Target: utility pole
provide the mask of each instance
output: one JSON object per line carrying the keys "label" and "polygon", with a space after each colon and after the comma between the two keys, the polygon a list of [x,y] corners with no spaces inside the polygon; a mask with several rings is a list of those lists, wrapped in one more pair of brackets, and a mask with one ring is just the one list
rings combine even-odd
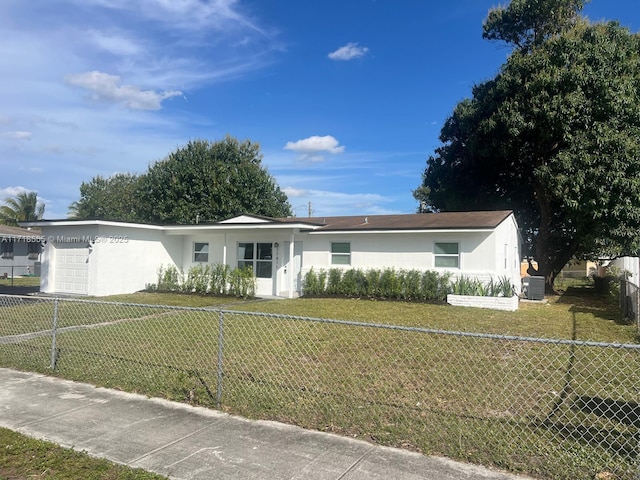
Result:
{"label": "utility pole", "polygon": [[308,203],[308,216],[309,218],[312,217],[312,205],[310,201]]}

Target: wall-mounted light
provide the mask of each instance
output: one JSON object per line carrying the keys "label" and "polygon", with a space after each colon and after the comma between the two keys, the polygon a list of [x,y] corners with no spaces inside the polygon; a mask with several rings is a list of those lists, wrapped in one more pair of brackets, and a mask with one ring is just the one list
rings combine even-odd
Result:
{"label": "wall-mounted light", "polygon": [[279,245],[276,241],[276,243],[274,243],[274,247],[277,248],[279,247]]}

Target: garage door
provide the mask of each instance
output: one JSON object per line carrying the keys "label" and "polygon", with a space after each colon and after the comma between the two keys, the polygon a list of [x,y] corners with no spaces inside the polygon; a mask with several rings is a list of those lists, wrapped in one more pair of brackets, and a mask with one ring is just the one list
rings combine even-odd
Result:
{"label": "garage door", "polygon": [[55,290],[57,293],[78,294],[86,295],[88,292],[88,270],[89,250],[85,244],[72,243],[66,244],[62,243],[56,245],[55,260]]}

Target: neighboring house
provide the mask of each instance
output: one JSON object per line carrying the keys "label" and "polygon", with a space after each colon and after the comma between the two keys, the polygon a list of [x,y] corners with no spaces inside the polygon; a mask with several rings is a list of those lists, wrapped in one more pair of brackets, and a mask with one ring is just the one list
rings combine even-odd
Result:
{"label": "neighboring house", "polygon": [[22,225],[40,227],[46,240],[42,261],[41,292],[101,296],[139,291],[156,282],[159,268],[172,265],[186,272],[196,264],[217,263],[238,267],[251,266],[256,275],[258,296],[296,297],[303,292],[303,277],[311,269],[388,268],[445,271],[486,280],[508,277],[519,291],[520,279],[521,237],[512,211],[484,211],[478,212],[302,218],[273,218],[245,215],[210,224],[163,226],[96,220],[59,220],[26,222]]}
{"label": "neighboring house", "polygon": [[637,286],[640,286],[640,257],[620,257],[610,261],[607,265],[607,270],[610,274],[612,271],[612,267],[616,267],[618,269],[618,273],[624,274],[629,282]]}
{"label": "neighboring house", "polygon": [[575,259],[568,262],[559,273],[558,278],[583,278],[592,276],[598,274],[598,265],[596,262],[584,260],[575,260]]}
{"label": "neighboring house", "polygon": [[20,276],[30,274],[38,274],[40,257],[42,249],[42,238],[40,232],[36,232],[23,228],[0,225],[0,277],[5,277]]}

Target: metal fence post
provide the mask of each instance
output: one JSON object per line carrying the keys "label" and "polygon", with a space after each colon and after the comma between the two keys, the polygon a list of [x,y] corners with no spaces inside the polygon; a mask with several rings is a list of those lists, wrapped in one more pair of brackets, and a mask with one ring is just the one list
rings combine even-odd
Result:
{"label": "metal fence post", "polygon": [[224,335],[224,314],[221,310],[219,313],[218,338],[218,348],[217,371],[216,403],[217,407],[215,408],[221,409],[221,404],[223,383],[223,357]]}
{"label": "metal fence post", "polygon": [[50,368],[55,370],[57,362],[57,327],[58,315],[59,299],[55,297],[54,304],[54,309],[52,331],[52,336],[51,359]]}
{"label": "metal fence post", "polygon": [[639,287],[635,289],[636,299],[636,309],[635,314],[638,332],[640,333],[640,287]]}

